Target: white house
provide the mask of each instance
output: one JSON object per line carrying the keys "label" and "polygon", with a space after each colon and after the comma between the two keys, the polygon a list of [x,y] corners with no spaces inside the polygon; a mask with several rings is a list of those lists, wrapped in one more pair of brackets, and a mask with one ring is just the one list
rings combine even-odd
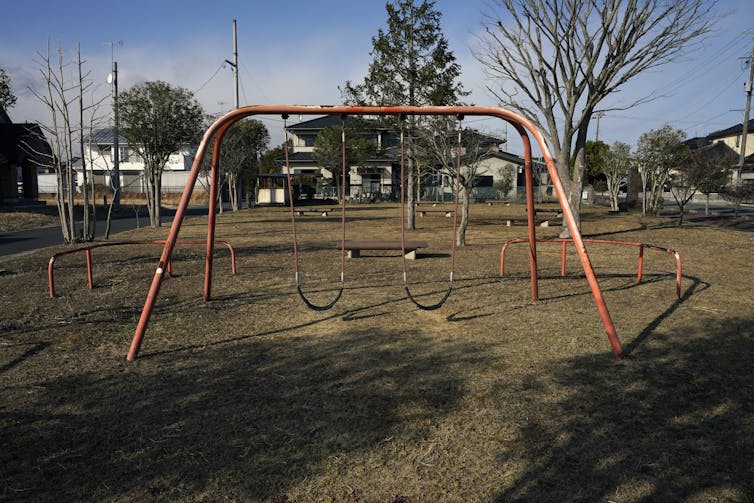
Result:
{"label": "white house", "polygon": [[[86,167],[90,180],[93,172],[95,184],[109,186],[113,167],[114,147],[114,134],[111,128],[95,130],[90,137],[85,137],[85,150]],[[123,192],[146,193],[147,187],[144,162],[133,147],[129,145],[126,139],[120,136],[118,140],[120,185]],[[162,192],[179,192],[183,191],[192,164],[194,160],[195,148],[188,146],[170,155],[162,176]],[[81,164],[79,160],[77,171],[77,183],[80,187],[83,183]],[[208,187],[206,177],[200,177],[195,188],[203,185]]]}

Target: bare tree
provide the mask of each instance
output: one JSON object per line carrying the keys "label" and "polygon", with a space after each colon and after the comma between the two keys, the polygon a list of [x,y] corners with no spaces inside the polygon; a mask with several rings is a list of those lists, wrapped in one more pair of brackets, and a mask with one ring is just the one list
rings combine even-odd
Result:
{"label": "bare tree", "polygon": [[[87,80],[88,74],[84,74],[80,48],[77,53],[77,75],[71,76],[67,74],[67,65],[64,60],[62,47],[58,46],[56,63],[52,58],[49,39],[46,54],[37,53],[40,60],[40,73],[45,84],[45,91],[31,90],[47,109],[50,115],[50,124],[39,124],[51,144],[52,152],[46,155],[45,165],[56,171],[57,185],[57,206],[63,238],[66,243],[94,239],[94,231],[90,224],[90,211],[84,147],[85,114],[92,113],[92,107],[84,106],[83,96],[91,92],[92,83]],[[80,158],[84,183],[84,225],[81,233],[77,232],[75,222],[76,173],[74,169],[74,162]],[[80,156],[76,155],[77,144]]]}
{"label": "bare tree", "polygon": [[471,192],[478,182],[478,173],[486,152],[482,145],[482,136],[479,132],[469,129],[459,131],[456,127],[456,122],[451,117],[441,116],[427,122],[427,127],[420,132],[418,144],[419,151],[423,151],[422,158],[433,159],[433,163],[428,163],[428,170],[440,177],[447,177],[453,180],[453,188],[455,192],[455,181],[457,176],[459,185],[459,192],[458,197],[461,204],[461,218],[456,231],[456,246],[466,246],[465,238],[469,220]]}
{"label": "bare tree", "polygon": [[[662,0],[607,0],[600,2],[588,0],[497,0],[501,13],[488,13],[485,23],[485,32],[475,53],[490,77],[498,80],[496,88],[488,87],[501,104],[518,111],[538,126],[548,138],[556,160],[557,169],[578,222],[585,167],[585,147],[591,118],[605,98],[620,90],[638,75],[681,56],[690,42],[710,31],[714,3],[703,0],[680,0],[669,2]],[[658,97],[650,94],[620,109],[629,108]]]}

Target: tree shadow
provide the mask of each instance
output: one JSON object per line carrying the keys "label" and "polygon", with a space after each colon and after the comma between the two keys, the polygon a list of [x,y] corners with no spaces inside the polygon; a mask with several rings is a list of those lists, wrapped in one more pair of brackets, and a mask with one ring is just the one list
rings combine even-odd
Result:
{"label": "tree shadow", "polygon": [[498,457],[500,464],[525,466],[497,497],[497,501],[748,501],[754,494],[754,451],[752,389],[754,350],[751,316],[703,320],[652,337],[652,345],[633,358],[615,361],[594,354],[563,360],[547,368],[543,367],[528,381],[500,388],[498,402],[501,408],[522,397],[536,404],[539,412],[518,418],[516,409],[506,410],[510,421],[526,424]]}
{"label": "tree shadow", "polygon": [[[441,349],[433,346],[419,333],[368,330],[343,333],[341,337],[257,338],[182,355],[178,364],[168,355],[156,355],[105,375],[83,372],[41,382],[36,399],[2,412],[3,438],[0,499],[25,500],[147,500],[157,495],[172,500],[199,499],[223,493],[228,499],[266,501],[325,469],[324,464],[337,456],[371,450],[389,437],[400,436],[410,422],[410,430],[428,428],[429,420],[454,411],[463,392],[463,375],[459,374],[459,362],[468,367],[479,365],[485,351],[471,351],[459,344]],[[397,346],[383,344],[398,337],[409,341]]]}

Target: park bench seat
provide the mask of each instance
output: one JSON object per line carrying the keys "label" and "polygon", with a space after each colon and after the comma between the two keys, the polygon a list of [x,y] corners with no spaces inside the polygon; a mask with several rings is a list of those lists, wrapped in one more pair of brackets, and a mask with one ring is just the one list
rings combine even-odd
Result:
{"label": "park bench seat", "polygon": [[307,213],[319,213],[324,217],[328,216],[328,213],[333,211],[333,208],[308,207],[297,207],[299,208],[294,208],[294,212],[299,216],[303,216]]}
{"label": "park bench seat", "polygon": [[453,214],[453,209],[432,208],[434,209],[422,209],[416,208],[416,212],[419,216],[423,218],[430,213],[444,214],[444,216],[450,218]]}
{"label": "park bench seat", "polygon": [[486,202],[488,206],[492,206],[495,204],[503,204],[507,206],[511,205],[511,200],[487,200],[484,202]]}
{"label": "park bench seat", "polygon": [[[499,217],[506,222],[506,226],[512,226],[518,223],[528,224],[528,217],[525,215],[504,215]],[[543,216],[535,215],[534,222],[538,224],[543,227],[547,227],[559,217],[555,216]]]}
{"label": "park bench seat", "polygon": [[[348,258],[356,258],[360,256],[360,250],[402,250],[401,240],[345,240],[343,248],[348,252]],[[405,257],[412,260],[416,258],[416,249],[429,247],[427,241],[405,241]],[[341,242],[337,242],[338,249],[341,249]]]}

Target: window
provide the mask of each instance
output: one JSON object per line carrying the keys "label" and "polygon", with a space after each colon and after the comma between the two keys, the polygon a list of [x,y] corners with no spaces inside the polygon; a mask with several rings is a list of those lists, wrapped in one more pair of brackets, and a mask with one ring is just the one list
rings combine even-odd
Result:
{"label": "window", "polygon": [[[119,162],[129,162],[129,155],[130,149],[127,147],[119,147]],[[114,149],[109,149],[110,151],[110,159],[113,163],[114,161]]]}
{"label": "window", "polygon": [[302,135],[301,140],[302,138],[305,147],[313,147],[315,143],[316,137],[316,135]]}
{"label": "window", "polygon": [[477,178],[477,182],[475,185],[478,187],[493,187],[493,176],[489,176],[483,175],[485,176],[478,176]]}

